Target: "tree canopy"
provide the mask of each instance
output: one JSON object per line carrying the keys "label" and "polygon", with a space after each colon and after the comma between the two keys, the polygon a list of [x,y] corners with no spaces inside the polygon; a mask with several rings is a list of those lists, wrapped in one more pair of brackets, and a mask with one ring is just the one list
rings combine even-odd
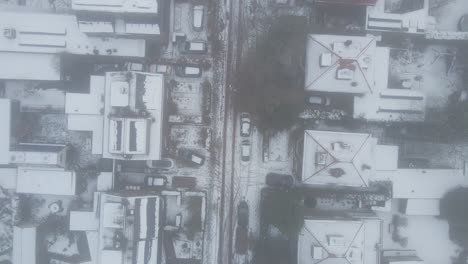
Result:
{"label": "tree canopy", "polygon": [[267,223],[274,225],[277,228],[285,235],[294,235],[298,233],[304,224],[304,212],[300,202],[301,198],[301,194],[293,189],[288,191],[275,191],[266,197],[262,206],[262,215]]}
{"label": "tree canopy", "polygon": [[304,17],[290,16],[285,16],[277,19],[264,36],[260,37],[257,41],[257,46],[255,50],[250,51],[250,55],[243,59],[238,71],[237,80],[238,91],[236,104],[241,110],[250,112],[258,117],[260,128],[276,130],[281,130],[292,126],[302,108],[304,100],[304,62],[307,31],[307,22]]}
{"label": "tree canopy", "polygon": [[464,249],[468,249],[468,188],[464,187],[462,188],[460,187],[449,192],[441,199],[440,204],[440,217],[447,220],[450,226],[450,236],[451,240],[463,247]]}

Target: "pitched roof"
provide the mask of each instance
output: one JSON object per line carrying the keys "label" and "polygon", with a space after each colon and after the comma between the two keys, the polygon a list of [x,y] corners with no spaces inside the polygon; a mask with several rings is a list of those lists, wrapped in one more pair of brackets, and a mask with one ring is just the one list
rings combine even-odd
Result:
{"label": "pitched roof", "polygon": [[[378,251],[375,246],[381,239],[381,223],[377,220],[345,221],[323,220],[310,220],[305,220],[304,225],[299,235],[298,244],[298,264],[312,263],[313,264],[366,264],[368,263],[377,264],[378,260]],[[312,250],[319,252],[318,256],[310,253]]]}
{"label": "pitched roof", "polygon": [[302,182],[310,184],[331,184],[362,187],[368,186],[368,181],[370,176],[374,170],[374,156],[377,140],[368,134],[306,130],[304,137],[304,148],[302,172]]}
{"label": "pitched roof", "polygon": [[[349,93],[357,93],[361,94],[373,91],[374,83],[374,55],[376,47],[376,42],[374,38],[366,37],[346,36],[324,35],[308,35],[305,90],[310,91],[336,92]],[[346,78],[338,78],[338,73],[344,69],[350,69],[353,75]],[[329,58],[328,62],[322,62],[324,56]]]}

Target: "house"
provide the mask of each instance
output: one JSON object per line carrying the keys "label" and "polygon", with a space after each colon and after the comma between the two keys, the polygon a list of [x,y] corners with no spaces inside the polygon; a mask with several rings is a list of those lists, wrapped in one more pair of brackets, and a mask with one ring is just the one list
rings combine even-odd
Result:
{"label": "house", "polygon": [[13,260],[13,263],[18,264],[36,264],[36,246],[37,238],[36,234],[37,232],[35,226],[13,226],[13,252],[12,256]]}
{"label": "house", "polygon": [[58,167],[65,168],[67,160],[67,156],[68,146],[61,144],[49,144],[27,143],[18,143],[10,152],[10,164],[43,166]]}
{"label": "house", "polygon": [[103,158],[142,160],[158,160],[162,158],[163,141],[164,103],[165,94],[164,79],[163,75],[157,74],[138,72],[112,72],[106,74],[105,91],[103,154]]}
{"label": "house", "polygon": [[146,0],[125,0],[121,1],[109,0],[102,1],[94,0],[72,0],[72,8],[78,15],[78,24],[81,31],[89,35],[119,36],[135,38],[145,38],[149,39],[167,41],[168,37],[168,25],[169,1],[161,0],[148,1]]}
{"label": "house", "polygon": [[369,182],[377,170],[396,170],[398,162],[398,147],[394,146],[377,145],[377,139],[368,134],[324,131],[306,130],[304,134],[304,143],[302,165],[302,182],[305,184],[325,186],[369,187]]}
{"label": "house", "polygon": [[377,0],[315,0],[314,2],[318,4],[340,5],[364,5],[362,6],[375,5],[377,1]]}
{"label": "house", "polygon": [[118,263],[123,263],[130,259],[134,263],[159,263],[160,255],[160,217],[162,206],[160,197],[156,195],[140,195],[136,196],[129,193],[119,194],[101,193],[98,210],[99,214],[99,219],[97,264]]}
{"label": "house", "polygon": [[424,34],[428,29],[430,20],[429,17],[429,0],[404,0],[397,3],[393,3],[388,0],[378,0],[374,6],[367,7],[366,30],[372,32],[392,32],[416,34]]}
{"label": "house", "polygon": [[46,194],[51,195],[76,195],[76,174],[72,171],[67,171],[62,168],[31,167],[18,167],[17,172],[16,193]]}
{"label": "house", "polygon": [[20,9],[20,10],[0,12],[0,22],[2,26],[3,36],[0,40],[0,79],[42,80],[53,81],[62,80],[61,67],[62,63],[61,58],[63,53],[82,55],[132,57],[145,57],[145,39],[134,39],[118,38],[111,36],[105,38],[87,35],[81,31],[77,21],[77,17],[73,15],[28,12]]}
{"label": "house", "polygon": [[[102,154],[104,158],[140,160],[158,160],[162,158],[164,110],[165,95],[164,76],[160,74],[140,72],[109,72],[104,76],[91,76],[90,83],[90,94],[66,93],[66,111],[68,118],[68,130],[92,131],[92,154]],[[90,104],[82,104],[83,100]]]}
{"label": "house", "polygon": [[298,236],[297,259],[297,264],[311,264],[322,263],[345,264],[380,264],[380,248],[382,244],[382,224],[380,220],[376,219],[325,220],[311,219],[305,219],[304,224]]}
{"label": "house", "polygon": [[308,36],[307,45],[305,84],[305,92],[313,94],[319,94],[328,93],[343,96],[353,97],[353,117],[377,121],[423,121],[425,116],[425,98],[424,94],[411,85],[410,81],[401,80],[402,87],[389,87],[388,81],[390,48],[377,46],[377,39],[373,37],[326,35],[313,34]]}

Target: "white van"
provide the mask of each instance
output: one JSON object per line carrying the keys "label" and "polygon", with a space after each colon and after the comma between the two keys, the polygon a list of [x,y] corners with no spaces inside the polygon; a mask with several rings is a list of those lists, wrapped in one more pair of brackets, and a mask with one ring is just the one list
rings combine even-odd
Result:
{"label": "white van", "polygon": [[204,7],[203,5],[197,5],[193,6],[193,29],[197,31],[201,31],[203,29]]}

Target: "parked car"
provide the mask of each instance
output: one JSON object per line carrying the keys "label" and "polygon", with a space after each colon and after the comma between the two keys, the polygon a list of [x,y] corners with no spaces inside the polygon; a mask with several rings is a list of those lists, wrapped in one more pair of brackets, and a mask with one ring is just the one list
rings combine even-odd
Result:
{"label": "parked car", "polygon": [[244,162],[249,162],[251,157],[251,145],[249,141],[247,140],[243,140],[241,144],[241,161]]}
{"label": "parked car", "polygon": [[182,176],[174,176],[172,179],[172,186],[175,188],[192,189],[196,187],[196,178],[192,177]]}
{"label": "parked car", "polygon": [[201,31],[203,29],[204,15],[204,6],[202,5],[194,5],[193,8],[193,29],[197,31]]}
{"label": "parked car", "polygon": [[155,73],[170,74],[171,72],[171,66],[164,64],[151,64],[149,67],[149,72]]}
{"label": "parked car", "polygon": [[237,207],[237,222],[238,226],[244,227],[246,228],[248,227],[249,219],[249,208],[248,204],[245,200],[241,200],[243,201],[240,201]]}
{"label": "parked car", "polygon": [[247,253],[249,241],[248,234],[248,230],[247,228],[238,226],[236,229],[235,248],[236,253],[241,255],[245,255]]}
{"label": "parked car", "polygon": [[205,42],[195,41],[188,41],[184,42],[181,49],[181,53],[188,54],[206,54],[207,52],[207,45]]}
{"label": "parked car", "polygon": [[292,175],[283,174],[273,173],[269,173],[266,177],[266,184],[275,187],[286,188],[290,188],[294,186],[294,179]]}
{"label": "parked car", "polygon": [[163,159],[159,160],[150,160],[146,161],[146,164],[148,168],[153,169],[170,169],[174,167],[174,162],[170,159]]}
{"label": "parked car", "polygon": [[308,103],[312,105],[321,106],[328,106],[331,104],[331,100],[330,97],[326,96],[317,95],[313,95],[313,96],[308,97],[307,102]]}
{"label": "parked car", "polygon": [[175,68],[175,72],[176,76],[180,77],[189,78],[194,78],[201,77],[202,73],[202,69],[200,67],[192,66],[178,66]]}
{"label": "parked car", "polygon": [[182,149],[180,149],[178,153],[179,156],[184,160],[193,164],[198,165],[203,165],[205,160],[205,157],[190,150]]}
{"label": "parked car", "polygon": [[251,132],[251,121],[250,114],[244,112],[240,114],[240,132],[241,136],[246,137],[250,136]]}
{"label": "parked car", "polygon": [[149,187],[164,187],[167,183],[167,178],[163,176],[155,176],[149,175],[145,177],[145,185]]}
{"label": "parked car", "polygon": [[458,30],[464,32],[468,32],[468,14],[464,14],[460,19],[458,23]]}

